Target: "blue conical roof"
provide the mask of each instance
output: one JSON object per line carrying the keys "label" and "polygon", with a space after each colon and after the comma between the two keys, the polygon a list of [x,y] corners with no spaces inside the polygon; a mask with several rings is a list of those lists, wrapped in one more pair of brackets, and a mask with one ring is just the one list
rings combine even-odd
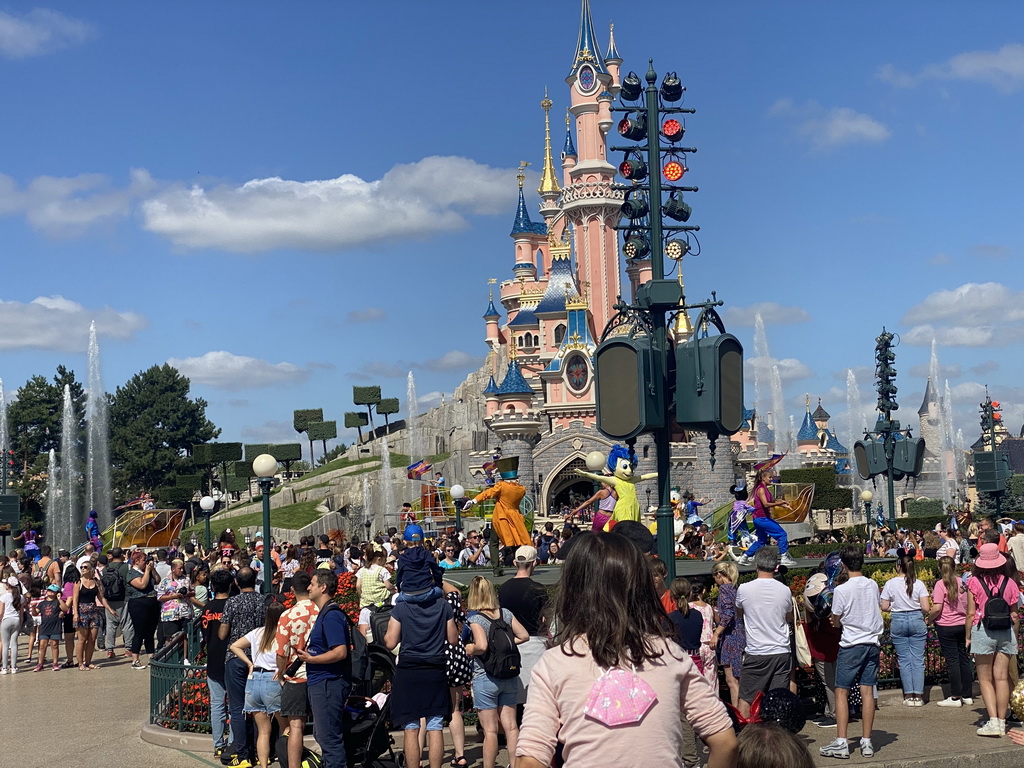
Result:
{"label": "blue conical roof", "polygon": [[518,234],[530,234],[547,235],[547,227],[545,223],[533,223],[530,218],[525,202],[522,188],[520,186],[518,203],[516,215],[512,231],[510,233],[513,237]]}
{"label": "blue conical roof", "polygon": [[485,395],[496,394],[498,393],[498,387],[492,374],[489,380],[488,384],[485,388],[484,393]]}
{"label": "blue conical roof", "polygon": [[608,48],[604,58],[606,62],[614,62],[621,63],[622,59],[616,47],[614,36],[614,26],[611,27]]}
{"label": "blue conical roof", "polygon": [[848,449],[841,444],[834,432],[830,430],[826,430],[826,434],[828,435],[828,439],[825,448],[831,451],[842,454],[848,453]]}
{"label": "blue conical roof", "polygon": [[482,317],[486,319],[491,318],[500,317],[500,314],[497,310],[493,302],[493,299],[490,299],[487,309]]}
{"label": "blue conical roof", "polygon": [[575,75],[580,66],[585,63],[591,64],[596,72],[607,75],[607,70],[599,48],[594,30],[589,0],[582,0],[579,37],[570,72],[570,77]]}
{"label": "blue conical roof", "polygon": [[571,266],[571,259],[563,257],[552,258],[548,281],[543,297],[534,311],[538,313],[564,312],[566,308],[566,300],[567,292],[577,293],[576,285]]}
{"label": "blue conical roof", "polygon": [[577,157],[577,152],[572,139],[571,129],[567,128],[566,137],[561,157],[564,159],[568,157]]}
{"label": "blue conical roof", "polygon": [[805,415],[803,422],[797,436],[798,441],[817,441],[818,437],[817,427],[812,420],[809,410]]}
{"label": "blue conical roof", "polygon": [[498,395],[529,394],[531,395],[535,393],[523,376],[517,360],[513,359],[509,364],[509,368],[504,379],[497,389]]}

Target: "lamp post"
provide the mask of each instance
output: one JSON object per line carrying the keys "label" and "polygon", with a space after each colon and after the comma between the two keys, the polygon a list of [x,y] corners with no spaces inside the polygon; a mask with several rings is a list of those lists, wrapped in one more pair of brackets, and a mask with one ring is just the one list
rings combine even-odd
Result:
{"label": "lamp post", "polygon": [[871,505],[873,497],[872,491],[865,489],[860,494],[860,499],[864,506],[866,517],[866,528],[870,541],[870,536],[872,520],[871,513]]}
{"label": "lamp post", "polygon": [[205,547],[208,554],[211,548],[211,530],[210,517],[215,505],[215,500],[210,496],[203,496],[199,502],[200,506],[204,513],[205,523]]}
{"label": "lamp post", "polygon": [[278,467],[278,461],[270,454],[261,454],[255,458],[252,465],[254,474],[257,478],[261,490],[263,509],[263,540],[264,546],[263,565],[264,577],[263,582],[265,594],[270,594],[272,580],[270,522],[270,492],[273,479]]}
{"label": "lamp post", "polygon": [[465,488],[459,484],[455,484],[450,489],[450,493],[452,498],[455,511],[455,524],[456,532],[460,531],[462,527],[461,522],[461,511],[463,500],[465,496]]}

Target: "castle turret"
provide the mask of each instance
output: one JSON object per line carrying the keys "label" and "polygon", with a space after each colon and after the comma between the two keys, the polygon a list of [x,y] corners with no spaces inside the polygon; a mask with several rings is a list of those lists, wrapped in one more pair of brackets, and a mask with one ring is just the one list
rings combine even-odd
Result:
{"label": "castle turret", "polygon": [[577,160],[577,152],[572,138],[571,123],[571,115],[568,109],[566,111],[566,136],[561,155],[563,174],[563,183],[568,186],[571,182],[570,173],[571,169],[575,167]]}
{"label": "castle turret", "polygon": [[819,440],[819,431],[812,419],[809,404],[809,394],[805,398],[805,415],[802,423],[797,435],[797,440],[798,446],[804,446],[817,447]]}
{"label": "castle turret", "polygon": [[540,440],[540,432],[542,424],[541,413],[533,404],[535,392],[523,375],[518,361],[514,337],[509,344],[509,367],[504,378],[494,394],[488,396],[488,417],[484,422],[501,440],[502,456],[518,456],[520,460],[519,468],[521,481],[525,484],[535,479],[533,473],[533,449]]}
{"label": "castle turret", "polygon": [[823,430],[827,429],[830,415],[822,406],[821,402],[821,398],[818,398],[818,405],[815,411],[810,416],[819,430]]}

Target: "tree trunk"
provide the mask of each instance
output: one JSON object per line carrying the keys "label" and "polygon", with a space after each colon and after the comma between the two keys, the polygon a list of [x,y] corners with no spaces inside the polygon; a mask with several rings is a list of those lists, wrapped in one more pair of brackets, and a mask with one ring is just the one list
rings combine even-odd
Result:
{"label": "tree trunk", "polygon": [[388,414],[384,414],[386,425],[386,435],[390,435],[389,415]]}
{"label": "tree trunk", "polygon": [[375,434],[375,428],[373,420],[373,413],[372,406],[367,405],[371,429]]}

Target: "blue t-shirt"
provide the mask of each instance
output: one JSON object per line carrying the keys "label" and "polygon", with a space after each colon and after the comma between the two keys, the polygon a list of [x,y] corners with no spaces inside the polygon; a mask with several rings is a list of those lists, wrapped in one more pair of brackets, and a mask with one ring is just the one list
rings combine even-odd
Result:
{"label": "blue t-shirt", "polygon": [[[329,608],[325,605],[321,610],[309,635],[308,652],[314,656],[322,654],[329,650],[349,643],[347,620],[341,608]],[[306,663],[307,683],[312,684],[341,678],[347,674],[351,666],[350,657],[330,664]]]}

